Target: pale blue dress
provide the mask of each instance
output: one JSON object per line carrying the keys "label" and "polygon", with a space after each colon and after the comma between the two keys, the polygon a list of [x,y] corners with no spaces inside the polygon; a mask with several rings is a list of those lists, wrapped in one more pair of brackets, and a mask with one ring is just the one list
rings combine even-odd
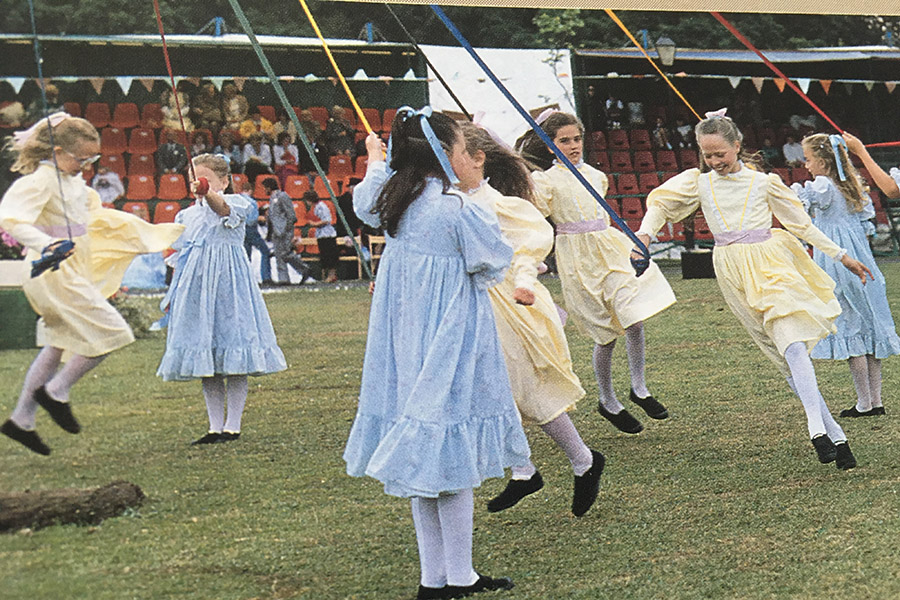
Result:
{"label": "pale blue dress", "polygon": [[[530,452],[512,395],[487,288],[502,281],[514,253],[502,238],[496,216],[455,193],[443,193],[440,180],[430,179],[421,195],[409,207],[400,222],[396,237],[388,236],[379,267],[372,301],[358,409],[344,453],[348,475],[367,475],[381,481],[387,494],[403,497],[433,497],[479,486],[485,478],[503,476],[504,467],[526,465]],[[354,209],[362,221],[380,228],[380,218],[370,212],[389,175],[383,162],[370,163],[365,179],[354,190]]]}
{"label": "pale blue dress", "polygon": [[867,236],[875,231],[870,219],[874,218],[875,212],[870,199],[861,212],[851,212],[844,197],[829,177],[820,176],[801,185],[795,182],[792,187],[813,216],[815,226],[853,257],[868,266],[875,278],[863,285],[859,278],[838,262],[814,248],[813,260],[836,282],[835,295],[843,311],[834,323],[838,331],[821,340],[810,353],[812,358],[844,360],[854,356],[873,355],[879,359],[900,353],[900,338],[897,334],[886,296],[885,278],[879,270],[871,252]]}
{"label": "pale blue dress", "polygon": [[173,247],[178,251],[178,260],[170,287],[163,304],[169,306],[166,350],[156,373],[166,381],[180,381],[219,375],[260,375],[285,370],[287,366],[282,352],[277,343],[271,321],[260,290],[252,275],[244,244],[246,217],[251,212],[250,201],[242,195],[223,195],[231,210],[229,216],[223,217],[214,212],[205,202],[199,201],[176,215],[176,221],[187,227]]}

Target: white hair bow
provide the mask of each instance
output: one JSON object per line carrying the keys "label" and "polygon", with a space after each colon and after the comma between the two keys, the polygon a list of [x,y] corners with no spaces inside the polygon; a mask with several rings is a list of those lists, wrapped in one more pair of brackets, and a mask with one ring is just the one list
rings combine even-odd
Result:
{"label": "white hair bow", "polygon": [[13,133],[15,147],[20,148],[24,146],[38,131],[48,121],[51,127],[56,127],[64,120],[72,116],[64,112],[56,112],[38,121],[28,129],[23,131]]}
{"label": "white hair bow", "polygon": [[706,112],[704,117],[708,119],[711,118],[722,118],[726,117],[727,107],[726,108],[722,108],[716,111]]}

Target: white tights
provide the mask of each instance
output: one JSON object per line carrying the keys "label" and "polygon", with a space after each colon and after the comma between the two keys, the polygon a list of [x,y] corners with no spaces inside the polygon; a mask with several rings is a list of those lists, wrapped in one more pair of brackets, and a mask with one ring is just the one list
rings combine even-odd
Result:
{"label": "white tights", "polygon": [[[613,414],[617,414],[625,408],[616,397],[612,380],[612,358],[616,340],[604,345],[595,345],[593,353],[593,366],[599,389],[599,399],[605,410]],[[643,322],[638,322],[625,329],[626,347],[632,387],[638,397],[644,398],[650,395],[645,379],[645,340]]]}
{"label": "white tights", "polygon": [[794,392],[800,399],[807,416],[809,435],[811,439],[824,433],[835,443],[846,441],[846,436],[841,428],[832,416],[819,391],[813,365],[808,353],[806,346],[803,342],[795,342],[787,348],[784,355],[791,373],[788,382]]}
{"label": "white tights", "polygon": [[848,361],[858,398],[856,408],[858,412],[867,412],[882,405],[881,391],[882,387],[881,370],[881,361],[873,355],[851,357]]}
{"label": "white tights", "polygon": [[[593,460],[593,455],[582,439],[567,413],[563,413],[549,422],[541,425],[541,429],[563,450],[572,465],[575,476],[581,476],[591,468]],[[512,467],[512,479],[521,480],[531,479],[537,469],[530,460],[528,465],[523,467]]]}
{"label": "white tights", "polygon": [[421,567],[421,585],[433,588],[440,588],[446,585],[459,586],[468,586],[474,584],[478,576],[472,565],[472,548],[474,499],[472,489],[466,489],[454,494],[444,495],[437,498],[412,497],[411,502],[413,519],[415,527]]}
{"label": "white tights", "polygon": [[[217,375],[201,379],[209,420],[209,432],[220,433],[224,431],[231,433],[239,433],[241,429],[241,420],[247,396],[248,386],[246,375],[234,375],[228,376]],[[227,396],[227,422],[225,416],[226,398]],[[227,395],[226,392],[226,379],[227,381]]]}

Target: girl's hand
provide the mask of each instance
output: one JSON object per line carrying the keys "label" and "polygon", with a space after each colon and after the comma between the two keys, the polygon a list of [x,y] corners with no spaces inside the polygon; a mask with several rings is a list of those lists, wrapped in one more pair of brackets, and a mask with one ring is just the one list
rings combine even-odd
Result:
{"label": "girl's hand", "polygon": [[844,132],[842,136],[844,140],[847,145],[848,150],[855,155],[859,155],[865,151],[864,145],[860,139],[850,133]]}
{"label": "girl's hand", "polygon": [[372,132],[366,138],[365,143],[367,150],[369,162],[384,161],[386,153],[386,146],[381,139],[376,133]]}
{"label": "girl's hand", "polygon": [[[48,253],[51,254],[56,251],[58,247],[67,240],[56,240],[44,249],[44,253]],[[74,254],[74,247],[66,252],[63,257],[66,258]]]}
{"label": "girl's hand", "polygon": [[515,288],[513,295],[513,297],[517,304],[528,306],[534,305],[535,300],[535,296],[534,292],[526,288]]}
{"label": "girl's hand", "polygon": [[846,254],[841,259],[841,263],[849,270],[860,278],[862,283],[865,285],[867,281],[866,273],[870,279],[874,280],[874,277],[871,271],[862,263]]}
{"label": "girl's hand", "polygon": [[371,282],[370,280],[368,287],[368,291],[370,295],[373,295],[375,290],[375,282],[373,279]]}
{"label": "girl's hand", "polygon": [[191,181],[191,194],[197,197],[202,197],[206,196],[209,192],[209,184],[206,178],[200,178],[195,180]]}
{"label": "girl's hand", "polygon": [[[650,236],[646,234],[638,233],[636,235],[641,242],[647,247],[649,246],[650,242]],[[637,259],[643,258],[643,254],[639,247],[635,245],[631,253],[631,257]]]}

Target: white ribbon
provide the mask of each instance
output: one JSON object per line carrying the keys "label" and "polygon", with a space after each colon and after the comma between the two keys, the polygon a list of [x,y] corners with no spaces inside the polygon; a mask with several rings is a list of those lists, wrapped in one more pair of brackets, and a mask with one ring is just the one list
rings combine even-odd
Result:
{"label": "white ribbon", "polygon": [[49,121],[50,127],[57,127],[61,122],[70,117],[70,115],[64,112],[56,112],[38,121],[28,129],[23,131],[13,133],[15,148],[21,148]]}

